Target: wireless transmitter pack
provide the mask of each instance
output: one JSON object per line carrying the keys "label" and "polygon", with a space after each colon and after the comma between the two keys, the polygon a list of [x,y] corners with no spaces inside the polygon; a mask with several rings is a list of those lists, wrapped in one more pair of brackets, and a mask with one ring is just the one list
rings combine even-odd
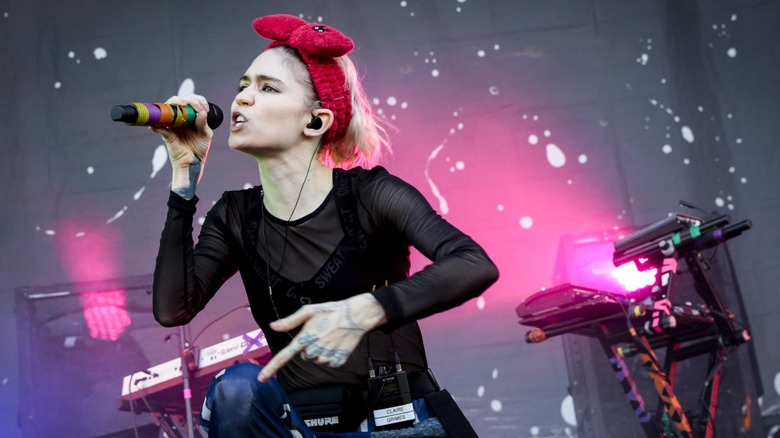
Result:
{"label": "wireless transmitter pack", "polygon": [[374,371],[372,363],[369,358],[368,402],[372,410],[377,430],[396,429],[413,425],[416,419],[409,388],[409,384],[406,372],[402,370],[398,356],[396,354],[395,367],[389,370],[384,366],[379,367],[378,374]]}

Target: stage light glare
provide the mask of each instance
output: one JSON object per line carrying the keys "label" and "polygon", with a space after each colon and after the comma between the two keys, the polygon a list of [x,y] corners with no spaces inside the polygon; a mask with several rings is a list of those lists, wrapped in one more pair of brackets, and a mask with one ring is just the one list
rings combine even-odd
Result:
{"label": "stage light glare", "polygon": [[657,268],[652,268],[645,270],[639,270],[634,261],[630,261],[615,268],[611,274],[626,291],[633,292],[656,284]]}
{"label": "stage light glare", "polygon": [[90,332],[90,336],[94,339],[116,341],[125,330],[127,326],[132,322],[129,313],[126,308],[126,298],[124,290],[116,290],[114,291],[92,292],[87,292],[80,295],[80,300],[82,305],[84,317]]}

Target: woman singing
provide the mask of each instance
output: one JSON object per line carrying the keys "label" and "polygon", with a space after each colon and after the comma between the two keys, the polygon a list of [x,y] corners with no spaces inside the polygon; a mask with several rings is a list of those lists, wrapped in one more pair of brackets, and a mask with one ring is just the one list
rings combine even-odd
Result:
{"label": "woman singing", "polygon": [[[390,147],[381,119],[373,113],[348,54],[354,42],[333,27],[287,15],[261,17],[251,23],[257,34],[272,42],[254,59],[238,81],[238,90],[231,106],[229,147],[253,157],[258,165],[261,185],[245,190],[227,191],[209,211],[195,245],[191,234],[197,199],[194,191],[203,172],[213,134],[205,122],[209,104],[203,96],[173,96],[166,103],[191,106],[197,111],[196,128],[151,128],[163,137],[173,169],[172,191],[156,264],[153,295],[155,317],[164,327],[186,324],[200,312],[228,278],[239,271],[254,318],[267,337],[274,358],[266,365],[240,364],[221,372],[210,386],[201,414],[202,425],[215,437],[241,437],[462,436],[470,427],[450,398],[441,403],[442,393],[429,369],[417,320],[453,308],[482,293],[497,279],[497,269],[477,243],[439,216],[416,189],[375,164]],[[416,248],[433,263],[410,276],[409,247]]]}

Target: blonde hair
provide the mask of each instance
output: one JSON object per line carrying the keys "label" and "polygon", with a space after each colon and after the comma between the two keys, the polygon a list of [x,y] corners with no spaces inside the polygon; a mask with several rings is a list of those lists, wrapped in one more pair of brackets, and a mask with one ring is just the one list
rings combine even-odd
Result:
{"label": "blonde hair", "polygon": [[[330,167],[348,169],[359,166],[369,168],[378,164],[386,154],[392,154],[392,149],[388,134],[389,124],[385,119],[374,112],[362,86],[361,81],[354,63],[347,55],[335,59],[344,73],[352,102],[352,116],[346,132],[342,139],[326,144],[322,144],[318,156],[319,160]],[[277,46],[290,56],[285,58],[290,60],[294,59],[298,62],[284,63],[286,67],[292,72],[293,76],[305,86],[311,99],[310,105],[313,109],[318,105],[317,96],[307,67],[297,51],[287,46]]]}

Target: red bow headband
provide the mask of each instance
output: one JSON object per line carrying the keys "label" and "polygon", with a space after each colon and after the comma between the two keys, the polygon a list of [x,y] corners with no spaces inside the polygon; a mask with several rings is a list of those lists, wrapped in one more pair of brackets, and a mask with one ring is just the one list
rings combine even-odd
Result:
{"label": "red bow headband", "polygon": [[266,48],[286,45],[297,51],[307,66],[316,92],[323,108],[331,110],[334,115],[334,123],[324,136],[324,145],[344,138],[352,116],[351,96],[344,73],[334,58],[346,55],[354,48],[353,41],[336,29],[326,25],[315,23],[309,23],[295,16],[281,14],[261,17],[254,20],[252,26],[259,35],[273,41]]}

